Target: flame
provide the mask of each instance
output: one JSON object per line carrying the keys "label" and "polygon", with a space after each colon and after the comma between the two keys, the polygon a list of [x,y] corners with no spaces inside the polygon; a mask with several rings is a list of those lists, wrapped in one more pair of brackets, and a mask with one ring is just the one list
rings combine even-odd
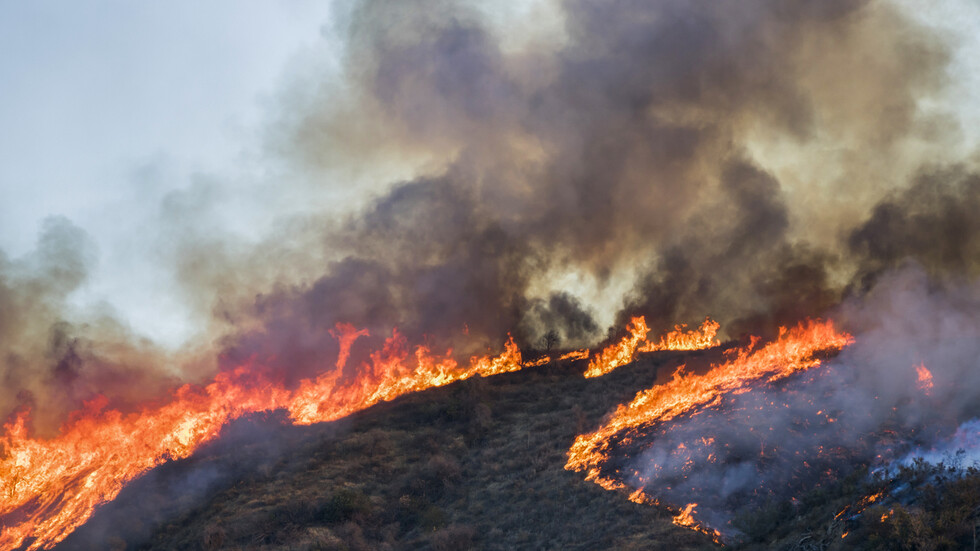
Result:
{"label": "flame", "polygon": [[720,542],[721,534],[719,531],[709,529],[696,520],[693,516],[698,503],[690,503],[685,506],[678,514],[674,516],[672,520],[673,524],[701,532],[711,536],[716,542]]}
{"label": "flame", "polygon": [[[607,489],[625,489],[626,485],[613,477],[603,474],[602,467],[610,457],[613,436],[621,435],[623,443],[630,441],[641,427],[668,421],[685,414],[696,414],[712,404],[717,403],[725,393],[748,391],[752,383],[758,381],[776,381],[797,372],[819,366],[821,361],[815,357],[818,352],[841,349],[852,341],[851,336],[835,330],[831,322],[809,321],[789,330],[781,327],[778,339],[757,350],[757,339],[752,339],[749,345],[738,350],[734,357],[720,365],[713,365],[709,371],[702,375],[684,373],[684,366],[679,367],[669,382],[638,393],[630,403],[618,406],[609,420],[595,431],[578,436],[568,452],[567,469],[586,473],[586,480],[592,481]],[[642,319],[634,318],[632,336],[645,334]],[[686,509],[687,515],[693,515],[693,505]]]}
{"label": "flame", "polygon": [[574,361],[588,358],[590,354],[590,349],[582,349],[580,350],[572,351],[565,354],[559,357],[558,360],[562,361],[565,360],[570,360]]}
{"label": "flame", "polygon": [[696,523],[693,517],[693,513],[698,503],[690,503],[683,508],[677,515],[673,517],[673,524],[680,526],[689,528],[695,526]]}
{"label": "flame", "polygon": [[[850,513],[852,517],[863,513],[868,507],[884,497],[884,492],[878,492],[864,497],[855,504],[851,505],[846,505],[840,512],[835,515],[834,520],[838,519],[847,513]],[[888,515],[882,515],[882,523],[886,519]]]}
{"label": "flame", "polygon": [[396,330],[370,358],[355,378],[342,376],[354,340],[369,333],[347,324],[338,324],[331,333],[341,345],[335,367],[314,379],[304,381],[293,391],[270,379],[259,366],[246,365],[218,374],[208,386],[186,385],[176,390],[168,403],[129,414],[105,409],[105,399],[91,401],[84,411],[77,412],[53,439],[32,438],[27,428],[28,412],[22,410],[5,428],[0,440],[0,549],[50,549],[88,519],[99,504],[115,499],[125,484],[154,467],[171,460],[188,457],[203,444],[217,437],[225,423],[249,413],[285,409],[294,423],[307,424],[334,420],[404,394],[469,378],[521,370],[521,352],[510,336],[501,355],[471,358],[468,367],[460,368],[449,352],[442,356],[434,355],[427,346],[417,346],[412,353],[404,337]]}
{"label": "flame", "polygon": [[685,331],[686,325],[677,325],[674,330],[662,336],[658,342],[646,341],[649,330],[642,315],[631,319],[627,327],[628,335],[618,343],[609,346],[591,360],[585,373],[585,377],[596,377],[604,375],[621,366],[632,362],[637,352],[649,352],[667,350],[695,350],[716,346],[720,343],[715,338],[720,324],[707,317],[697,330]]}
{"label": "flame", "polygon": [[633,361],[637,349],[641,341],[645,340],[649,329],[642,315],[631,319],[626,329],[629,334],[618,343],[608,346],[598,355],[592,358],[584,374],[585,377],[597,377],[605,374],[620,366],[627,364]]}
{"label": "flame", "polygon": [[933,387],[934,385],[932,372],[922,363],[914,368],[917,370],[918,388],[928,395]]}
{"label": "flame", "polygon": [[534,360],[524,362],[524,367],[536,367],[547,364],[552,361],[550,356],[543,356]]}
{"label": "flame", "polygon": [[697,330],[685,331],[686,325],[676,325],[674,330],[663,335],[658,343],[649,342],[637,349],[641,352],[650,352],[666,350],[695,350],[713,347],[721,344],[715,338],[721,324],[707,317]]}
{"label": "flame", "polygon": [[333,330],[329,331],[330,335],[338,340],[340,347],[336,364],[337,370],[342,370],[345,366],[350,353],[350,349],[356,339],[362,336],[369,336],[368,329],[358,330],[352,325],[347,323],[338,322]]}

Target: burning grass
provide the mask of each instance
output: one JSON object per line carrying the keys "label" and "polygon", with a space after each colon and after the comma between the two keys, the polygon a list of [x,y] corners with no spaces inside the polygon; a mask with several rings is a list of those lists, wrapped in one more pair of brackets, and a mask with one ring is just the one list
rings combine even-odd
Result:
{"label": "burning grass", "polygon": [[[486,379],[479,378],[399,398],[333,423],[285,428],[270,418],[271,433],[242,422],[231,425],[238,435],[244,425],[259,432],[259,441],[226,441],[228,434],[196,456],[158,468],[155,480],[137,481],[56,549],[86,549],[111,539],[142,549],[198,549],[219,534],[225,549],[463,549],[644,549],[661,545],[683,550],[716,548],[709,538],[673,525],[668,511],[628,502],[564,470],[565,453],[577,430],[576,418],[586,425],[595,424],[610,407],[629,396],[639,383],[677,365],[677,352],[654,355],[624,370],[599,379],[581,378],[584,362],[562,363]],[[259,460],[192,505],[162,520],[140,509],[140,504],[160,502],[156,494],[168,495],[166,488],[180,487],[214,465],[249,465],[254,454]],[[276,458],[267,456],[268,448],[279,449]]]}
{"label": "burning grass", "polygon": [[850,341],[849,335],[836,332],[830,322],[811,322],[788,331],[783,331],[778,340],[758,350],[754,350],[755,342],[738,352],[734,359],[714,367],[704,375],[685,374],[679,368],[671,381],[639,393],[629,404],[619,406],[611,419],[596,431],[579,436],[569,452],[567,469],[586,472],[586,478],[608,488],[622,487],[622,483],[603,476],[600,467],[609,457],[609,439],[623,432],[628,440],[630,432],[649,424],[667,422],[677,417],[715,404],[727,393],[748,389],[747,385],[760,380],[776,381],[796,372],[820,365],[815,353],[831,349],[840,349]]}
{"label": "burning grass", "polygon": [[649,352],[669,350],[699,350],[720,345],[715,337],[721,325],[707,317],[697,330],[686,330],[686,325],[677,325],[674,330],[664,334],[657,342],[646,340],[649,330],[644,316],[639,316],[631,319],[626,329],[628,334],[617,343],[611,344],[590,360],[584,377],[599,377],[633,361],[638,352]]}
{"label": "burning grass", "polygon": [[365,332],[340,323],[333,333],[341,345],[335,368],[311,380],[304,380],[296,390],[285,388],[259,365],[244,365],[218,375],[207,387],[184,386],[177,390],[168,403],[129,414],[105,409],[105,400],[95,400],[83,411],[77,412],[54,439],[34,438],[27,429],[27,412],[23,412],[5,427],[0,440],[0,494],[5,498],[0,505],[0,548],[13,549],[25,546],[27,550],[46,549],[60,541],[88,519],[98,505],[115,498],[126,483],[166,461],[188,457],[202,445],[214,439],[228,422],[251,413],[285,409],[293,423],[308,424],[335,420],[398,396],[471,378],[515,371],[522,368],[521,352],[511,338],[497,356],[473,357],[467,367],[460,367],[449,355],[435,357],[425,345],[418,345],[412,354],[404,337],[396,331],[359,371],[355,377],[345,377],[344,369],[352,343]]}
{"label": "burning grass", "polygon": [[[297,388],[287,388],[255,361],[220,374],[206,387],[187,385],[177,390],[168,403],[128,414],[106,408],[105,400],[94,400],[85,411],[77,412],[54,439],[35,438],[28,430],[26,410],[6,426],[0,441],[0,493],[5,497],[0,507],[0,546],[5,548],[48,549],[86,522],[98,505],[113,500],[130,480],[167,461],[189,457],[202,445],[213,440],[230,421],[255,412],[287,411],[290,423],[309,424],[333,421],[400,396],[469,379],[517,371],[525,367],[540,367],[552,361],[548,356],[524,363],[520,349],[509,336],[501,354],[470,358],[468,365],[460,365],[449,350],[440,356],[425,345],[411,346],[397,330],[351,375],[345,370],[353,345],[368,332],[340,322],[330,333],[340,343],[335,368],[301,382]],[[679,328],[656,343],[646,343],[649,350],[689,346],[697,340]],[[564,353],[556,361],[571,361],[588,357],[588,349]],[[710,340],[718,326],[707,319],[698,338]],[[644,334],[635,344],[643,342],[647,331],[642,318],[638,318]]]}
{"label": "burning grass", "polygon": [[[111,490],[124,499],[106,506],[58,548],[85,549],[95,547],[309,549],[462,548],[647,548],[652,544],[683,549],[712,548],[712,537],[745,548],[827,549],[854,544],[883,549],[916,541],[948,546],[963,539],[963,526],[979,515],[964,510],[980,476],[975,470],[938,470],[909,484],[901,481],[926,467],[903,465],[894,481],[867,474],[874,464],[903,457],[916,433],[900,423],[876,427],[850,448],[836,445],[861,414],[813,399],[848,385],[846,370],[816,365],[851,341],[827,322],[811,322],[785,332],[771,344],[683,353],[691,369],[677,364],[680,353],[660,353],[599,378],[581,378],[586,350],[525,362],[511,340],[499,356],[472,360],[466,369],[419,346],[411,353],[397,333],[373,356],[358,387],[338,375],[358,331],[337,327],[342,352],[337,369],[287,392],[244,368],[221,375],[209,388],[183,388],[170,419],[165,406],[146,418],[124,416],[93,403],[60,438],[86,427],[106,430],[101,446],[120,446],[118,434],[139,437],[126,423],[161,419],[160,426],[177,427],[141,457],[175,461],[123,491],[124,479],[114,479]],[[95,473],[106,477],[115,464],[95,454],[58,472],[67,489],[5,509],[4,537],[21,537],[14,529],[40,514],[93,511],[92,502],[63,496],[110,499],[116,494],[86,492]],[[938,388],[926,366],[908,367],[912,390],[928,397]],[[230,425],[246,435],[232,445],[208,445],[233,418],[251,418]],[[674,377],[627,400],[652,380],[658,367],[671,368]],[[9,427],[6,438],[34,443],[22,422]],[[272,411],[267,430],[254,430],[254,411]],[[52,541],[22,537],[21,549],[49,546]],[[954,523],[954,538],[943,539],[942,527]],[[8,461],[20,449],[5,442]],[[591,485],[566,469],[584,471]],[[621,404],[610,417],[599,418],[615,404]],[[504,379],[475,377],[508,372]],[[121,446],[147,451],[127,440]],[[632,354],[646,346],[637,338]],[[82,444],[59,452],[70,455]]]}
{"label": "burning grass", "polygon": [[[631,402],[619,406],[596,430],[579,435],[569,452],[567,469],[585,472],[586,479],[631,501],[665,508],[674,514],[674,523],[710,535],[736,548],[797,550],[852,548],[897,549],[954,549],[965,543],[968,524],[980,521],[980,494],[974,492],[980,473],[976,466],[951,466],[946,457],[972,461],[980,423],[972,421],[956,426],[956,419],[945,414],[933,392],[941,390],[926,365],[890,368],[892,387],[881,388],[881,401],[873,385],[861,384],[860,354],[823,363],[853,341],[848,335],[836,332],[830,323],[811,322],[781,333],[778,339],[760,348],[755,340],[706,372],[676,370],[673,379],[637,394]],[[932,457],[933,465],[918,461],[912,469],[909,457]],[[972,508],[964,508],[964,493],[973,496]],[[930,480],[924,482],[915,471],[928,471]]]}

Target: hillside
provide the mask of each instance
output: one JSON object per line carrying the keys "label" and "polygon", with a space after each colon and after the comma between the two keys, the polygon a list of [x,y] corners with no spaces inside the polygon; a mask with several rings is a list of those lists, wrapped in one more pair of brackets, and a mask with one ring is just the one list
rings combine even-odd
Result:
{"label": "hillside", "polygon": [[621,493],[609,492],[563,469],[568,448],[577,433],[598,423],[605,414],[659,377],[667,377],[678,364],[700,365],[721,355],[716,351],[686,353],[658,352],[602,378],[583,379],[584,362],[529,368],[521,372],[473,380],[402,397],[334,423],[305,427],[285,426],[274,417],[257,417],[228,426],[219,440],[191,458],[164,466],[139,479],[56,548],[60,551],[108,546],[115,549],[555,549],[710,549],[716,547],[706,536],[672,525],[670,512],[629,502]]}
{"label": "hillside", "polygon": [[[622,492],[607,491],[564,468],[568,448],[576,435],[599,424],[610,411],[656,381],[663,382],[682,362],[695,372],[722,358],[721,348],[704,351],[652,353],[601,378],[583,379],[584,362],[547,365],[483,379],[479,378],[401,397],[337,422],[295,427],[276,415],[256,416],[226,426],[220,439],[186,460],[166,464],[134,482],[55,549],[60,550],[110,549],[119,550],[244,550],[497,549],[719,549],[706,535],[673,525],[670,511],[630,502]],[[733,548],[746,550],[919,549],[960,549],[972,542],[972,531],[980,519],[980,471],[956,461],[934,466],[919,463],[890,478],[870,476],[866,465],[852,465],[838,481],[818,484],[790,501],[770,501],[760,508],[741,507],[733,522],[743,538]]]}

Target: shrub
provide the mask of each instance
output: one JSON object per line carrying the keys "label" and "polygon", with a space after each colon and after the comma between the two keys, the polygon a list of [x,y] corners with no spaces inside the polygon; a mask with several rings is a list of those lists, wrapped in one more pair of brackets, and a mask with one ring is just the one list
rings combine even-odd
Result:
{"label": "shrub", "polygon": [[433,548],[437,551],[461,551],[473,548],[473,539],[476,533],[475,529],[469,526],[461,525],[450,525],[434,533],[430,538],[430,542]]}
{"label": "shrub", "polygon": [[361,515],[365,515],[369,513],[371,509],[371,503],[369,497],[360,491],[350,488],[341,488],[334,493],[324,506],[321,513],[323,520],[329,523],[337,523],[347,521]]}
{"label": "shrub", "polygon": [[429,505],[421,514],[419,518],[419,522],[422,528],[428,530],[434,530],[443,527],[447,521],[444,511],[435,505]]}
{"label": "shrub", "polygon": [[204,547],[206,550],[213,551],[221,549],[224,544],[226,537],[225,530],[220,526],[212,524],[206,528],[204,535]]}

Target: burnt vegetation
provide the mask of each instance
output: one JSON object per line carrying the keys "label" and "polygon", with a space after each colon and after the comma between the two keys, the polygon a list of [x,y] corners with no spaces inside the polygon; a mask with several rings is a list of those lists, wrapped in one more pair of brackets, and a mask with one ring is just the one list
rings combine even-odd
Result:
{"label": "burnt vegetation", "polygon": [[[774,501],[759,509],[739,515],[733,523],[744,535],[732,548],[748,550],[777,549],[806,551],[855,549],[886,550],[948,550],[971,549],[975,535],[980,541],[980,471],[974,466],[963,466],[955,461],[932,465],[919,460],[889,476],[869,473],[866,467],[837,482],[805,493],[795,500]],[[871,505],[862,505],[861,500],[879,494],[885,496]]]}

